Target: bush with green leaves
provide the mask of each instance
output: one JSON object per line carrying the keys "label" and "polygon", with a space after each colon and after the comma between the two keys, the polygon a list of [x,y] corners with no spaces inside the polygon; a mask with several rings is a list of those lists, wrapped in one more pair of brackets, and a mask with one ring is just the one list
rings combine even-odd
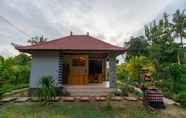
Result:
{"label": "bush with green leaves", "polygon": [[40,85],[41,87],[39,91],[39,95],[40,99],[46,101],[44,102],[48,102],[52,100],[53,97],[54,99],[56,95],[55,82],[52,78],[52,76],[44,76],[40,78]]}
{"label": "bush with green leaves", "polygon": [[170,64],[166,67],[168,70],[168,74],[170,75],[170,79],[172,80],[171,90],[175,93],[178,93],[182,88],[179,87],[183,87],[179,85],[182,84],[184,82],[186,82],[185,80],[186,74],[186,65],[182,64],[183,65],[178,64],[174,63],[176,64]]}
{"label": "bush with green leaves", "polygon": [[15,89],[20,88],[27,87],[29,80],[30,73],[30,69],[31,57],[25,54],[22,53],[14,57],[4,57],[0,56],[0,81],[2,84],[0,88],[1,89],[1,93],[9,92]]}
{"label": "bush with green leaves", "polygon": [[117,69],[116,72],[118,79],[119,80],[123,81],[127,80],[128,76],[127,68],[127,64],[119,64],[121,65],[117,65]]}
{"label": "bush with green leaves", "polygon": [[181,103],[182,106],[186,107],[186,91],[183,91],[179,92],[176,96],[176,101]]}

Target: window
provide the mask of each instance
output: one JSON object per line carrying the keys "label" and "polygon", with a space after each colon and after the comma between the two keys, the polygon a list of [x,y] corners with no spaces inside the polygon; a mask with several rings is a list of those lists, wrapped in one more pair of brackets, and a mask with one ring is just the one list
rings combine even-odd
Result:
{"label": "window", "polygon": [[72,59],[72,66],[85,66],[86,64],[86,58],[82,57],[78,57],[80,58],[76,58]]}

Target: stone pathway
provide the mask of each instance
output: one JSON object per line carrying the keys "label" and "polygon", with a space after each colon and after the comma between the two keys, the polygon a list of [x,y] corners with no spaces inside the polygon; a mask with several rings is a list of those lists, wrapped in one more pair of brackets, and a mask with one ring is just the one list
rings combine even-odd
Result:
{"label": "stone pathway", "polygon": [[5,103],[13,101],[17,99],[16,97],[7,97],[0,100],[2,103]]}
{"label": "stone pathway", "polygon": [[[107,97],[105,96],[96,96],[98,97],[94,96],[96,97],[90,96],[91,97],[85,96],[75,97],[67,96],[59,97],[61,96],[57,97],[56,97],[54,101],[55,102],[83,102],[96,101],[100,102],[98,101],[106,101]],[[29,101],[34,102],[38,102],[41,100],[37,97],[7,97],[0,100],[1,103],[16,102],[25,102]],[[136,101],[139,99],[135,97],[124,97],[118,96],[114,96],[110,99],[113,101],[118,101],[118,102],[123,100],[132,101]]]}
{"label": "stone pathway", "polygon": [[17,102],[26,102],[30,100],[32,98],[28,97],[19,97],[14,101]]}
{"label": "stone pathway", "polygon": [[[57,102],[63,101],[64,102],[68,102],[83,101],[81,102],[90,101],[106,101],[107,98],[102,96],[101,98],[101,96],[93,97],[83,96],[85,97],[80,96],[82,97],[68,97],[70,96],[66,97],[67,96],[59,97],[61,96],[55,98],[56,103]],[[14,102],[12,101],[17,102],[28,102],[26,101],[38,102],[39,100],[39,98],[37,97],[31,97],[33,98],[29,97],[6,97],[0,100],[1,103]],[[113,101],[120,101],[125,100],[130,101],[134,101],[141,100],[136,97],[127,97],[115,96],[110,99]],[[166,106],[167,105],[177,105],[179,106],[180,104],[176,102],[171,99],[164,97],[163,100]]]}
{"label": "stone pathway", "polygon": [[124,97],[125,100],[132,101],[136,101],[139,100],[135,97]]}

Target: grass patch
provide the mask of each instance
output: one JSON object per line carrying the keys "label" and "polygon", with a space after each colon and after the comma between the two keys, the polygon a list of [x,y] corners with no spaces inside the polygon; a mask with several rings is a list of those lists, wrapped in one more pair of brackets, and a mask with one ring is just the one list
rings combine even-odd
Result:
{"label": "grass patch", "polygon": [[42,105],[39,103],[14,103],[7,105],[6,105],[2,108],[1,109],[0,113],[0,117],[5,118],[159,118],[159,113],[155,113],[150,111],[145,110],[141,103],[133,102],[127,102],[117,103],[119,102],[112,103],[112,108],[107,108],[105,103],[101,103],[95,102],[97,103],[55,103],[48,105]]}

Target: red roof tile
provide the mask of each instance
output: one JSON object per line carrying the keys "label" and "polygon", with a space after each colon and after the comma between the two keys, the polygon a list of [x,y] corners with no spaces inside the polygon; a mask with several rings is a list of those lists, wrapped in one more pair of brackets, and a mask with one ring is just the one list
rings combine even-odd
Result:
{"label": "red roof tile", "polygon": [[86,50],[90,51],[92,50],[97,51],[97,50],[114,51],[125,51],[127,50],[121,47],[115,46],[100,40],[91,36],[85,35],[70,35],[72,36],[68,36],[56,39],[57,40],[53,40],[43,43],[42,43],[35,45],[25,46],[15,45],[15,48],[21,51],[42,50]]}

